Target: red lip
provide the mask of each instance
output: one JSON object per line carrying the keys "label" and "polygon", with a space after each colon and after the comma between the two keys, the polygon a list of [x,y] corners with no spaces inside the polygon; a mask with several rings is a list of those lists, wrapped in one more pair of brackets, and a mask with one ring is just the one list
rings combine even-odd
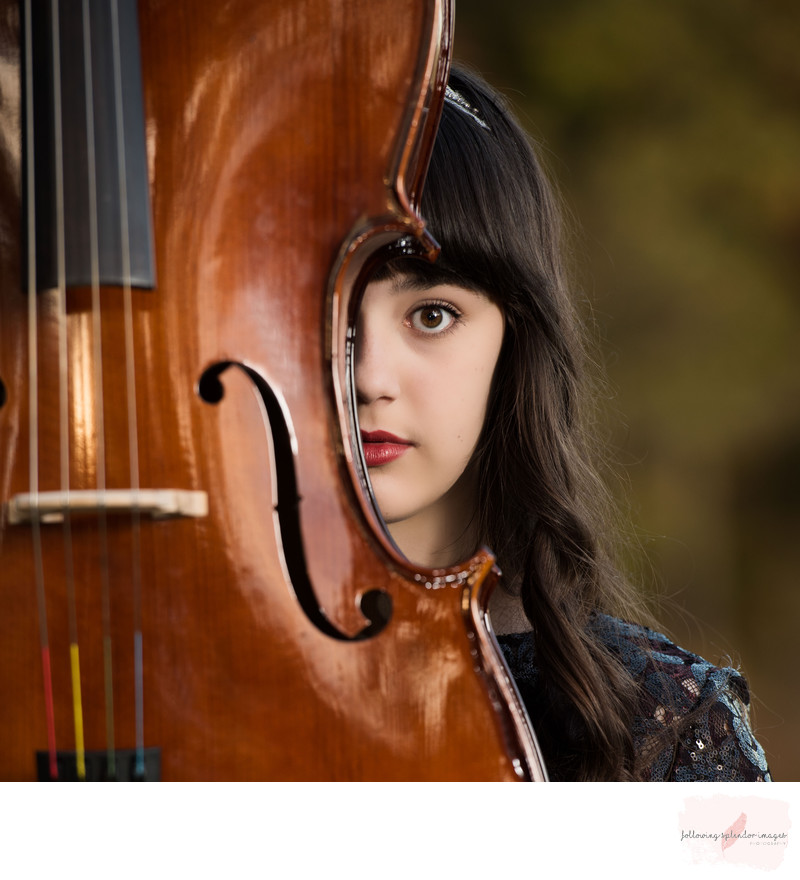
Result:
{"label": "red lip", "polygon": [[361,433],[362,442],[367,443],[382,443],[384,442],[405,445],[413,445],[408,441],[383,430],[369,431],[362,430]]}
{"label": "red lip", "polygon": [[384,431],[362,431],[361,436],[365,462],[368,468],[381,466],[396,460],[415,444]]}

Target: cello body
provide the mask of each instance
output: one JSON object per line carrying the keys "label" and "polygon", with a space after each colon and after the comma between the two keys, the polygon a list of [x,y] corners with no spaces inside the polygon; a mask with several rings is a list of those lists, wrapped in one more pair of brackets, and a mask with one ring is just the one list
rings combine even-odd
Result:
{"label": "cello body", "polygon": [[[16,0],[1,0],[0,47],[6,71],[0,125],[0,735],[0,778],[162,778],[168,780],[510,780],[543,778],[534,737],[486,623],[487,600],[496,574],[488,551],[449,571],[415,570],[391,547],[365,488],[349,399],[351,326],[367,270],[386,248],[406,236],[434,251],[415,209],[435,131],[448,65],[451,10],[439,0],[139,2],[144,146],[152,221],[153,283],[63,278],[25,293],[35,267],[25,229],[28,210],[23,18]],[[61,3],[62,16],[81,5]],[[85,749],[83,776],[74,770]]]}

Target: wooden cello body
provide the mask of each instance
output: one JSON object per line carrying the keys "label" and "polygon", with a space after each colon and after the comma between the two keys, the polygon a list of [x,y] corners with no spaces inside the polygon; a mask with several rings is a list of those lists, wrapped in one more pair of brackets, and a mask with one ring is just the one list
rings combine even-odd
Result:
{"label": "wooden cello body", "polygon": [[[136,199],[130,155],[84,197],[71,192],[83,179],[69,160],[46,181],[30,145],[32,113],[30,56],[59,39],[34,34],[26,45],[27,4],[1,0],[2,102],[0,134],[0,778],[239,780],[539,779],[544,776],[528,723],[485,623],[493,560],[484,552],[452,571],[413,570],[389,545],[363,486],[348,400],[350,328],[364,274],[386,246],[406,236],[431,249],[415,206],[433,140],[448,64],[451,12],[441,1],[140,2],[142,154],[153,226],[142,233],[133,214],[119,219],[118,279],[103,263],[106,200],[124,213]],[[124,130],[131,122],[99,103],[79,112],[51,93],[54,155],[64,131],[79,123],[93,154],[110,115]],[[66,22],[97,3],[55,3],[43,19],[65,41],[51,63],[57,73],[87,25]],[[136,234],[152,244],[150,279],[138,276],[130,243]],[[124,94],[125,48],[111,50],[109,93]],[[69,267],[75,229],[88,229],[86,271]],[[54,232],[39,234],[30,207],[51,204]],[[49,233],[52,255],[48,269],[35,252]],[[136,133],[117,140],[117,155],[135,150]],[[92,222],[71,215],[75,203],[88,204]]]}

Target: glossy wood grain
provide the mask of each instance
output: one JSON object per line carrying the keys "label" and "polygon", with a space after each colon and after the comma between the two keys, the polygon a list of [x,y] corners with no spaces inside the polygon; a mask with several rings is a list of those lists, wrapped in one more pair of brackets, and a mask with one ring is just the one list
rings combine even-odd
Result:
{"label": "glossy wood grain", "polygon": [[[140,486],[207,492],[208,517],[141,521],[139,549],[128,516],[109,517],[106,538],[97,517],[71,517],[71,536],[87,749],[107,748],[103,688],[102,597],[104,571],[110,580],[116,747],[132,749],[135,737],[132,567],[141,564],[145,745],[161,748],[164,779],[514,779],[540,776],[533,739],[484,620],[493,563],[484,553],[450,573],[412,571],[390,548],[359,485],[357,459],[347,435],[345,336],[365,266],[386,242],[423,229],[413,209],[435,130],[449,50],[449,10],[435,0],[186,3],[141,0],[140,17],[147,144],[158,286],[132,292]],[[21,279],[21,151],[16,2],[0,2],[3,95],[0,141],[0,373],[7,395],[0,413],[0,501],[28,490],[27,306]],[[118,288],[101,289],[103,399],[99,399],[90,290],[67,290],[69,365],[69,487],[73,491],[97,488],[99,412],[104,421],[106,486],[121,489],[131,486],[122,297]],[[47,748],[31,527],[9,524],[4,506],[0,529],[0,779],[33,779],[35,750]],[[290,427],[308,576],[327,620],[346,637],[365,627],[358,600],[371,589],[383,590],[393,602],[393,619],[379,635],[358,641],[326,635],[303,609],[289,583],[278,521],[270,423],[254,377],[269,385]],[[41,526],[58,749],[73,749],[64,525]],[[39,490],[59,489],[58,291],[38,295]],[[221,401],[208,403],[197,390],[208,368],[227,362]]]}

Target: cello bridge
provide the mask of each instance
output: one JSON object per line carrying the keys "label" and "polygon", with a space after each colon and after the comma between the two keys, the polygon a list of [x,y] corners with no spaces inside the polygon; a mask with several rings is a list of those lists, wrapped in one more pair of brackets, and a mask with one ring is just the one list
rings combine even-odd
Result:
{"label": "cello bridge", "polygon": [[158,519],[186,517],[205,517],[209,513],[207,492],[172,489],[118,490],[90,490],[23,493],[13,496],[7,504],[8,520],[9,524],[23,524],[38,521],[42,523],[62,523],[67,515],[113,515],[136,514]]}

